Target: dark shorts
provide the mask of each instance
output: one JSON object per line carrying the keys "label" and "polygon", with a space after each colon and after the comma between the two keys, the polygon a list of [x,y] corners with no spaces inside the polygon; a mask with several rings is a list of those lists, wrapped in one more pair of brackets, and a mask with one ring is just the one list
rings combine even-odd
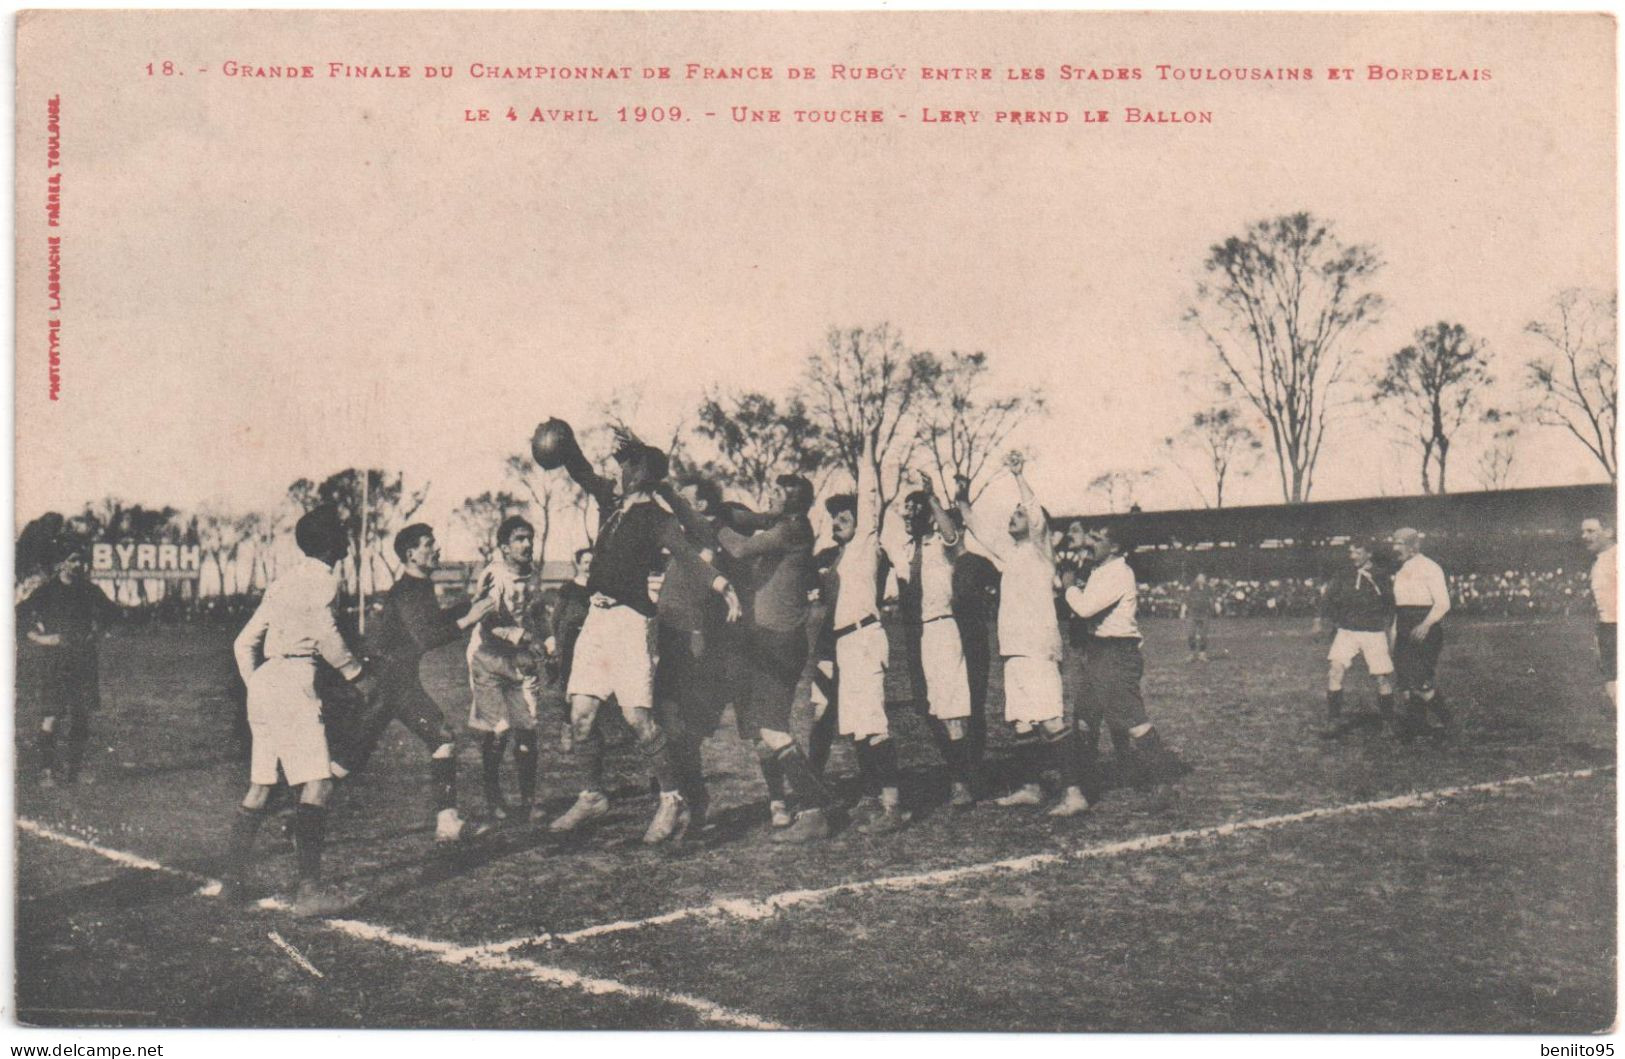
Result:
{"label": "dark shorts", "polygon": [[801,626],[791,630],[775,630],[745,625],[735,631],[734,643],[737,653],[732,670],[733,694],[742,729],[753,738],[759,729],[789,732],[791,711],[809,653],[807,634]]}
{"label": "dark shorts", "polygon": [[1098,730],[1102,725],[1111,730],[1126,730],[1147,723],[1148,719],[1141,690],[1144,665],[1139,639],[1124,637],[1091,637],[1081,651],[1073,649],[1068,652],[1067,675],[1076,689],[1075,721]]}
{"label": "dark shorts", "polygon": [[1434,686],[1437,664],[1441,654],[1444,641],[1444,630],[1442,624],[1436,624],[1419,644],[1409,634],[1426,616],[1430,608],[1422,607],[1402,607],[1397,610],[1393,660],[1397,688],[1407,691],[1426,691]]}
{"label": "dark shorts", "polygon": [[409,669],[397,670],[386,668],[381,673],[380,705],[387,710],[392,718],[398,720],[432,750],[453,738],[453,733],[447,722],[443,711],[423,686],[418,675],[417,666],[413,665]]}
{"label": "dark shorts", "polygon": [[1600,655],[1600,668],[1605,681],[1614,682],[1617,678],[1617,623],[1597,623],[1597,642]]}
{"label": "dark shorts", "polygon": [[658,708],[708,732],[714,728],[728,699],[726,680],[728,669],[726,658],[726,636],[719,630],[687,630],[661,623],[658,627],[658,659],[654,680],[654,694]]}
{"label": "dark shorts", "polygon": [[19,668],[19,691],[28,686],[43,716],[57,716],[88,714],[100,708],[98,655],[93,652],[87,653],[58,648],[37,648],[31,664]]}

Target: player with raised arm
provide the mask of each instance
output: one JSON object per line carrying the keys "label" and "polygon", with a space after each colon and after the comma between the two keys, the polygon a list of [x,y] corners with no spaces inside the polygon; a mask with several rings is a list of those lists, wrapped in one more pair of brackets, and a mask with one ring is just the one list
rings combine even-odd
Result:
{"label": "player with raised arm", "polygon": [[310,511],[295,524],[295,540],[304,558],[270,585],[261,603],[234,642],[234,655],[248,692],[248,717],[252,735],[251,783],[233,824],[228,849],[224,895],[230,899],[243,898],[255,835],[269,811],[269,796],[280,772],[299,797],[294,823],[299,881],[293,912],[302,916],[331,915],[348,903],[321,879],[321,865],[332,776],[327,737],[315,681],[319,662],[326,662],[353,685],[370,705],[379,685],[347,646],[333,613],[340,586],[335,566],[347,555],[350,541],[334,507],[325,504]]}
{"label": "player with raised arm", "polygon": [[917,703],[925,712],[950,775],[950,806],[963,809],[974,805],[971,781],[972,763],[968,738],[972,709],[966,658],[954,612],[954,573],[957,560],[964,550],[961,532],[936,497],[928,473],[919,472],[917,488],[905,500],[904,514],[908,536],[904,561],[896,564],[901,588],[901,608],[908,632],[907,645],[911,680]]}
{"label": "player with raised arm", "polygon": [[1081,762],[1076,734],[1065,722],[1060,664],[1061,642],[1053,592],[1055,561],[1047,519],[1024,475],[1024,456],[1013,450],[1005,460],[1020,492],[1020,502],[1010,515],[1005,532],[979,514],[962,494],[958,502],[970,532],[988,553],[1002,575],[997,627],[1000,653],[1004,663],[1005,720],[1013,725],[1020,788],[994,801],[1001,807],[1034,806],[1044,802],[1040,779],[1047,756],[1065,784],[1061,800],[1050,810],[1053,815],[1070,816],[1089,808],[1081,788]]}
{"label": "player with raised arm", "polygon": [[442,710],[422,684],[420,664],[427,652],[462,639],[463,634],[496,609],[497,599],[488,594],[469,604],[441,609],[431,579],[440,555],[432,527],[420,522],[403,528],[394,538],[393,548],[402,565],[401,573],[386,596],[373,642],[380,684],[378,699],[365,711],[352,741],[335,756],[332,767],[336,778],[352,774],[364,768],[390,721],[397,720],[422,741],[429,754],[428,768],[436,815],[436,842],[445,843],[464,841],[485,833],[487,827],[462,819],[456,803],[456,737]]}
{"label": "player with raised arm", "polygon": [[[812,483],[798,475],[780,475],[775,481],[766,513],[756,514],[737,511],[718,535],[725,552],[749,569],[751,606],[748,620],[733,631],[737,664],[735,684],[736,708],[743,711],[745,729],[753,733],[771,800],[782,801],[781,781],[796,801],[796,811],[788,826],[781,826],[772,839],[781,842],[806,842],[828,837],[830,795],[791,732],[791,711],[809,654],[809,589],[813,581],[812,557],[815,538],[808,516],[813,500]],[[775,825],[780,824],[784,806],[774,806]]]}
{"label": "player with raised arm", "polygon": [[569,688],[574,755],[583,765],[585,784],[573,807],[549,825],[556,832],[570,832],[608,813],[609,803],[604,781],[604,744],[596,722],[599,707],[614,697],[660,787],[660,804],[643,840],[653,845],[685,832],[690,811],[678,788],[678,769],[666,734],[654,715],[654,658],[652,637],[657,608],[648,591],[648,581],[665,552],[705,566],[710,590],[723,598],[727,621],[738,621],[741,603],[729,579],[703,558],[678,521],[687,505],[679,505],[676,514],[659,500],[670,493],[667,456],[620,429],[614,456],[622,471],[619,486],[595,472],[564,422],[552,419],[538,428],[531,447],[539,467],[563,467],[598,505],[600,524],[588,586],[592,605],[575,646]]}
{"label": "player with raised arm", "polygon": [[859,832],[884,835],[901,829],[910,821],[910,814],[901,807],[897,754],[885,710],[885,681],[889,657],[889,641],[879,613],[881,501],[875,467],[872,436],[866,436],[864,450],[858,464],[852,538],[843,547],[836,569],[840,587],[831,612],[836,663],[838,726],[841,735],[853,738],[866,805],[875,810],[858,824]]}

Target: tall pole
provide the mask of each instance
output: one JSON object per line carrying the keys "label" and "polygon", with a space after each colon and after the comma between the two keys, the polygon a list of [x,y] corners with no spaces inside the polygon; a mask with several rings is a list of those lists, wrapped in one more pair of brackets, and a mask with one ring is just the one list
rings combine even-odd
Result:
{"label": "tall pole", "polygon": [[369,487],[370,471],[363,467],[361,473],[362,477],[361,490],[361,528],[356,557],[358,604],[358,632],[365,636],[366,592],[363,577],[363,556],[368,538],[369,496]]}

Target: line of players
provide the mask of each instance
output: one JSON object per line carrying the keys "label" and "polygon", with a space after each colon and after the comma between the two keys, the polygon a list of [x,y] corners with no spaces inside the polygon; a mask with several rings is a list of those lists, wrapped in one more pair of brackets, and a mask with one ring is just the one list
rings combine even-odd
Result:
{"label": "line of players", "polygon": [[[1059,555],[1017,454],[1008,461],[1021,498],[1003,526],[960,496],[945,506],[923,476],[902,506],[907,539],[901,548],[881,545],[873,455],[866,452],[855,493],[827,499],[835,545],[813,554],[812,485],[797,476],[781,477],[764,513],[726,502],[713,481],[668,482],[665,455],[628,435],[618,445],[619,483],[597,476],[561,423],[549,452],[597,500],[602,518],[595,552],[561,594],[551,630],[537,628],[530,525],[517,517],[498,528],[498,558],[481,574],[470,605],[442,610],[430,582],[439,550],[428,525],[409,526],[394,541],[403,573],[386,598],[367,665],[347,645],[333,613],[348,537],[331,507],[301,518],[295,537],[304,559],[276,580],[234,646],[249,695],[251,782],[228,841],[227,893],[246,893],[254,841],[280,777],[299,792],[292,825],[301,873],[296,911],[326,915],[344,904],[319,878],[332,782],[363,768],[390,720],[398,719],[425,743],[440,841],[466,841],[484,828],[457,813],[455,733],[418,678],[422,655],[469,632],[470,729],[479,733],[488,816],[533,814],[538,775],[539,642],[549,639],[570,704],[569,751],[583,784],[575,805],[548,826],[571,832],[608,812],[601,707],[614,699],[662,793],[646,842],[680,841],[704,817],[709,801],[699,747],[732,704],[743,737],[757,746],[778,842],[816,841],[829,835],[833,801],[822,775],[836,733],[853,739],[864,795],[851,814],[859,831],[884,835],[910,822],[899,798],[897,752],[884,707],[889,644],[881,619],[888,561],[901,587],[907,661],[918,707],[928,713],[955,807],[973,806],[989,662],[987,593],[964,539],[973,535],[1002,577],[996,623],[1018,782],[996,805],[1042,805],[1045,770],[1062,777],[1052,815],[1082,813],[1103,793],[1098,740],[1108,731],[1131,781],[1165,799],[1180,769],[1145,714],[1135,578],[1110,532],[1072,527]],[[1387,723],[1400,737],[1442,736],[1450,715],[1433,682],[1449,601],[1442,570],[1420,553],[1420,534],[1401,529],[1392,540],[1401,565],[1391,583],[1373,568],[1371,547],[1351,546],[1351,570],[1329,585],[1323,617],[1332,634],[1325,735],[1335,738],[1367,722]],[[18,628],[62,672],[42,682],[45,715],[39,745],[54,776],[57,720],[68,720],[68,776],[77,764],[95,691],[94,639],[109,604],[85,579],[81,553],[65,554],[51,579],[18,604]],[[1581,537],[1597,558],[1592,574],[1609,711],[1614,705],[1615,551],[1611,520],[1590,518]],[[1342,683],[1348,666],[1361,655],[1380,685],[1377,716],[1343,716]],[[323,724],[323,672],[349,683],[362,708],[342,731]],[[788,722],[799,689],[812,694],[817,715],[804,753]],[[505,802],[498,776],[511,746],[518,780],[518,805]],[[1076,695],[1069,723],[1063,701],[1062,668]],[[659,601],[649,598],[649,579],[665,559]],[[1396,712],[1393,675],[1405,702]]]}
{"label": "line of players", "polygon": [[[872,438],[861,460],[855,493],[826,500],[836,544],[815,557],[811,482],[795,475],[780,476],[763,513],[724,501],[713,481],[670,482],[666,455],[626,433],[617,438],[618,483],[598,475],[561,421],[540,427],[533,449],[540,466],[562,466],[596,502],[601,521],[584,582],[585,614],[573,644],[561,644],[569,709],[569,757],[582,786],[573,806],[547,825],[555,832],[575,831],[609,812],[601,709],[614,700],[661,795],[644,842],[678,842],[704,817],[709,801],[700,747],[732,704],[741,736],[756,746],[779,842],[816,842],[831,834],[834,798],[821,773],[835,734],[852,739],[864,795],[851,813],[857,831],[895,833],[911,820],[900,799],[897,750],[885,709],[889,642],[882,623],[885,553]],[[347,539],[332,508],[317,508],[300,520],[294,536],[306,559],[276,580],[234,646],[246,685],[252,739],[251,784],[234,821],[227,857],[227,895],[246,894],[254,842],[279,775],[299,793],[293,828],[301,877],[294,910],[305,915],[330,914],[345,902],[320,880],[327,805],[335,781],[361,768],[390,719],[398,718],[429,747],[439,839],[456,842],[479,832],[456,812],[454,735],[417,676],[422,653],[469,630],[470,729],[479,733],[489,815],[535,814],[539,673],[530,526],[517,518],[498,527],[498,558],[481,574],[471,606],[441,610],[428,580],[438,552],[428,526],[407,527],[394,542],[404,573],[385,600],[373,662],[365,666],[342,639],[333,612]],[[1046,518],[1014,453],[1007,460],[1021,499],[1002,526],[961,494],[950,509],[935,497],[925,476],[903,505],[909,538],[894,572],[902,586],[910,668],[950,778],[952,805],[970,807],[982,741],[974,723],[986,688],[986,622],[954,606],[967,531],[1002,575],[996,624],[1018,785],[995,802],[1006,807],[1043,805],[1043,772],[1062,777],[1052,816],[1081,814],[1102,794],[1099,737],[1108,730],[1134,784],[1165,796],[1180,767],[1144,711],[1136,583],[1118,540],[1099,530],[1084,541],[1095,565],[1085,580],[1058,566]],[[364,720],[334,747],[323,723],[319,660],[351,684]],[[817,719],[804,751],[789,723],[799,687],[812,686]],[[520,800],[510,807],[496,782],[507,746],[512,745]],[[1064,652],[1054,593],[1060,585],[1074,651]],[[1063,660],[1079,693],[1070,722],[1063,702]],[[664,566],[658,600],[650,598],[649,581]]]}

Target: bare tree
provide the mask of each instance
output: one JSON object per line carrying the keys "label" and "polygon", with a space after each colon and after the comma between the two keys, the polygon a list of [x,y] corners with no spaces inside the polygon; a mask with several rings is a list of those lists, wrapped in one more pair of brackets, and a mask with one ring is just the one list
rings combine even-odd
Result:
{"label": "bare tree", "polygon": [[930,454],[944,495],[952,495],[952,485],[961,477],[969,482],[972,503],[982,494],[998,467],[994,456],[1023,421],[1046,410],[1044,397],[1034,389],[998,396],[987,394],[988,355],[983,352],[967,353],[950,352],[935,369],[922,373],[928,381],[927,398],[918,405],[917,441]]}
{"label": "bare tree", "polygon": [[918,443],[918,404],[929,399],[942,367],[933,354],[911,351],[888,323],[868,328],[829,328],[824,349],[810,356],[807,363],[805,403],[814,420],[822,426],[829,460],[845,468],[855,479],[867,438],[874,441],[873,469],[880,484],[882,510],[897,496]]}
{"label": "bare tree", "polygon": [[1328,224],[1305,212],[1254,223],[1246,232],[1211,247],[1204,263],[1208,278],[1198,283],[1195,304],[1185,314],[1217,355],[1224,370],[1268,425],[1286,502],[1309,500],[1334,391],[1348,370],[1354,354],[1347,348],[1354,335],[1377,320],[1382,298],[1366,289],[1382,263],[1369,246],[1343,244]]}
{"label": "bare tree", "polygon": [[1539,423],[1566,428],[1599,462],[1611,480],[1617,481],[1617,293],[1592,290],[1568,289],[1557,294],[1549,318],[1528,323],[1525,331],[1546,341],[1556,356],[1531,362],[1527,382],[1535,397],[1534,415]]}
{"label": "bare tree", "polygon": [[237,563],[248,536],[242,517],[210,504],[202,507],[194,518],[199,547],[204,555],[209,557],[217,568],[219,594],[226,595],[237,588]]}
{"label": "bare tree", "polygon": [[545,561],[552,525],[552,517],[556,508],[573,503],[574,483],[562,469],[550,471],[539,468],[528,455],[514,454],[506,458],[505,469],[508,478],[518,484],[530,498],[531,519],[536,523],[536,548],[538,565]]}
{"label": "bare tree", "polygon": [[487,491],[478,496],[467,498],[454,513],[454,517],[467,529],[475,541],[483,561],[489,562],[496,549],[496,533],[502,521],[511,515],[529,516],[529,503],[506,491],[495,492]]}
{"label": "bare tree", "polygon": [[1513,416],[1503,411],[1491,408],[1484,413],[1481,422],[1492,432],[1486,447],[1479,455],[1476,467],[1479,484],[1485,490],[1499,490],[1507,488],[1515,459],[1519,425]]}
{"label": "bare tree", "polygon": [[[1205,507],[1223,508],[1226,484],[1236,477],[1246,477],[1255,469],[1262,456],[1263,443],[1247,423],[1233,398],[1230,384],[1220,379],[1217,384],[1218,393],[1207,405],[1193,413],[1190,421],[1179,434],[1165,438],[1163,444],[1168,459],[1190,482]],[[1193,474],[1188,465],[1193,462],[1200,468]]]}
{"label": "bare tree", "polygon": [[1487,368],[1485,344],[1469,334],[1463,325],[1442,321],[1416,330],[1413,343],[1393,353],[1374,385],[1373,396],[1388,413],[1410,445],[1421,449],[1420,481],[1423,493],[1448,492],[1448,457],[1454,436],[1478,410],[1480,393],[1493,381]]}
{"label": "bare tree", "polygon": [[1096,476],[1087,487],[1087,492],[1101,496],[1106,504],[1108,512],[1116,513],[1137,507],[1136,494],[1140,486],[1156,475],[1153,470],[1112,470]]}
{"label": "bare tree", "polygon": [[709,442],[720,458],[698,466],[725,486],[742,491],[758,506],[764,504],[775,479],[782,474],[814,475],[825,463],[824,432],[810,419],[804,402],[797,396],[781,402],[758,391],[726,396],[715,391],[706,396],[699,409],[694,433]]}

